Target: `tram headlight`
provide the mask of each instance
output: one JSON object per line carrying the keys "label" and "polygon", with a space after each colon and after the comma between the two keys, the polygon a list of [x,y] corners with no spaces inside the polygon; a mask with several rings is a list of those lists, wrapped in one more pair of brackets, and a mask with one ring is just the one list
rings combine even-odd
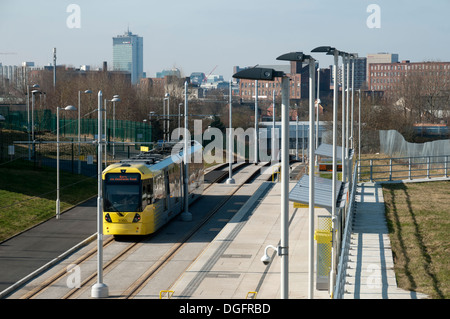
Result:
{"label": "tram headlight", "polygon": [[112,222],[111,218],[108,212],[105,216],[105,220],[110,223]]}

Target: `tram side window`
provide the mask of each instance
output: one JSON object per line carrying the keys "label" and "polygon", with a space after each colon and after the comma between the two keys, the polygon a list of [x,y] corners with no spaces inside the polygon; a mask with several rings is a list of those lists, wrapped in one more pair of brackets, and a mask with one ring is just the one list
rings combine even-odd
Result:
{"label": "tram side window", "polygon": [[142,205],[144,209],[147,205],[148,205],[152,204],[153,200],[153,180],[151,179],[147,179],[149,180],[143,180],[142,187],[143,187],[142,194]]}

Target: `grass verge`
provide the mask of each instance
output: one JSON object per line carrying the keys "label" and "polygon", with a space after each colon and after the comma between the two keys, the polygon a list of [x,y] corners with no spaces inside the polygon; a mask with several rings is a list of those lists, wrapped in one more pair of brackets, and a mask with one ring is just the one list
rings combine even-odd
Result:
{"label": "grass verge", "polygon": [[383,190],[386,213],[398,285],[400,288],[424,293],[435,299],[450,299],[450,242],[447,237],[450,232],[450,212],[448,208],[450,203],[450,181],[442,182],[383,184]]}
{"label": "grass verge", "polygon": [[[49,168],[36,168],[24,161],[16,161],[0,166],[0,242],[22,231],[54,216],[56,209],[56,170]],[[97,182],[95,179],[60,171],[60,190],[61,212],[69,208],[96,194],[97,188]]]}

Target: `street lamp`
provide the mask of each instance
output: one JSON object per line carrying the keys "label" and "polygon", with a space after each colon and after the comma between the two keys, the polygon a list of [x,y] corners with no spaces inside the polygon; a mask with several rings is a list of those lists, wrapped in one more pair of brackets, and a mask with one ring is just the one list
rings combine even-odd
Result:
{"label": "street lamp", "polygon": [[[315,90],[315,59],[309,55],[305,55],[301,52],[292,52],[280,56],[276,60],[293,61],[302,62],[307,61],[309,64],[309,139],[308,143],[309,149],[309,228],[309,265],[309,298],[313,299],[314,265],[314,210],[315,206],[314,195],[315,174],[314,170],[315,166],[314,160],[315,156],[315,140],[314,136],[315,132],[314,126],[315,122],[314,96]],[[287,180],[288,176],[285,177]]]}
{"label": "street lamp", "polygon": [[33,144],[32,152],[33,158],[35,155],[35,140],[34,123],[34,111],[35,99],[35,95],[36,93],[40,93],[42,92],[38,89],[34,89],[36,90],[32,90],[32,112],[31,110],[32,125],[31,130],[32,128],[32,146]]}
{"label": "street lamp", "polygon": [[[332,154],[333,158],[332,167],[332,232],[333,236],[336,225],[336,202],[335,202],[337,191],[336,187],[337,177],[337,128],[338,96],[338,83],[337,79],[338,57],[346,53],[342,52],[333,47],[329,46],[322,46],[314,49],[310,52],[319,52],[334,56],[334,60],[333,75],[334,80],[333,95],[333,149]],[[331,268],[330,279],[330,286],[332,290],[334,286],[335,270],[335,253],[334,243],[332,246]]]}
{"label": "street lamp", "polygon": [[112,100],[111,100],[113,103],[113,159],[115,159],[115,141],[116,121],[115,114],[116,102],[120,102],[121,100],[119,97],[119,95],[114,95]]}
{"label": "street lamp", "polygon": [[98,138],[97,142],[98,146],[98,153],[97,168],[98,172],[97,176],[98,182],[97,213],[97,250],[98,254],[97,263],[97,283],[92,286],[91,291],[91,296],[94,298],[103,298],[108,297],[108,286],[103,283],[103,233],[102,198],[102,129],[102,113],[104,110],[106,114],[106,108],[102,110],[102,91],[98,91]]}
{"label": "street lamp", "polygon": [[[166,141],[169,139],[170,127],[170,103],[170,94],[168,93],[166,93],[164,98],[163,101],[163,105],[164,123],[164,141]],[[168,101],[167,104],[167,118],[166,115],[166,108],[165,103],[166,99]],[[167,123],[166,125],[166,121],[167,119]]]}
{"label": "street lamp", "polygon": [[254,67],[256,68],[246,69],[234,74],[233,77],[239,79],[262,80],[269,81],[273,81],[275,77],[282,77],[282,132],[282,162],[281,166],[282,172],[281,177],[282,181],[281,198],[281,239],[280,246],[277,248],[278,254],[281,258],[281,299],[288,299],[288,218],[289,214],[288,199],[289,177],[289,117],[289,78],[282,72],[273,69]]}
{"label": "street lamp", "polygon": [[185,113],[184,120],[185,129],[184,134],[184,149],[183,153],[184,157],[184,211],[181,215],[182,221],[192,221],[192,215],[189,211],[188,206],[189,208],[189,197],[188,191],[189,183],[188,160],[188,149],[190,142],[190,138],[188,139],[189,134],[188,127],[188,84],[185,80],[185,92],[184,115]]}
{"label": "street lamp", "polygon": [[229,155],[229,177],[226,182],[228,184],[233,184],[236,182],[235,181],[232,176],[232,172],[233,152],[233,143],[232,122],[232,80],[230,80],[229,85]]}
{"label": "street lamp", "polygon": [[[29,145],[28,146],[28,160],[31,160],[31,148],[30,141],[31,143],[30,130],[30,108],[29,101],[30,91],[30,87],[28,84],[27,87],[27,132]],[[33,91],[39,88],[40,86],[37,84],[35,84],[31,86],[34,90]]]}
{"label": "street lamp", "polygon": [[[60,219],[60,181],[59,170],[60,172],[59,157],[59,129],[60,125],[59,124],[59,112],[61,108],[57,106],[57,188],[56,209],[56,219]],[[70,105],[63,108],[62,109],[62,110],[69,111],[73,111],[77,110],[75,106]]]}
{"label": "street lamp", "polygon": [[92,91],[90,90],[80,91],[79,89],[78,94],[78,174],[81,174],[81,162],[80,158],[81,154],[81,93],[88,94],[92,93]]}
{"label": "street lamp", "polygon": [[[104,131],[105,137],[105,168],[107,165],[107,102],[113,102],[113,131],[114,131],[115,127],[114,121],[115,119],[115,104],[114,102],[116,102],[120,101],[119,95],[115,95],[114,94],[113,99],[109,100],[105,99],[104,102],[105,119],[104,121],[105,133]],[[114,146],[113,149],[114,151]]]}

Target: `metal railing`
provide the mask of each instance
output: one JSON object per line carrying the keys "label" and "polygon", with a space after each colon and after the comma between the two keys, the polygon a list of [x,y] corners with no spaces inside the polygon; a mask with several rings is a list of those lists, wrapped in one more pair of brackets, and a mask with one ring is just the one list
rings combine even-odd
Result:
{"label": "metal railing", "polygon": [[357,170],[358,166],[356,162],[353,171],[352,182],[349,190],[350,194],[347,209],[342,211],[344,214],[345,225],[343,233],[341,239],[340,244],[339,263],[338,261],[335,286],[331,288],[333,292],[332,295],[332,299],[342,299],[345,291],[345,285],[346,273],[350,243],[351,238],[353,217],[355,208],[355,199],[357,184]]}
{"label": "metal railing", "polygon": [[353,177],[349,178],[352,182],[349,186],[350,197],[349,196],[347,209],[343,209],[345,223],[345,227],[339,242],[340,244],[340,251],[337,269],[335,285],[332,289],[332,299],[342,299],[345,293],[346,273],[352,230],[352,225],[356,207],[355,202],[356,191],[358,182],[371,182],[382,181],[386,182],[400,180],[429,179],[438,177],[449,178],[449,159],[450,155],[442,155],[440,156],[429,156],[413,157],[391,158],[381,158],[363,159],[355,163],[353,170]]}
{"label": "metal railing", "polygon": [[380,158],[364,159],[359,161],[358,181],[361,182],[368,181],[372,182],[379,181],[409,180],[422,178],[443,177],[448,178],[449,162],[450,155],[441,155],[439,156],[426,156],[412,157],[390,158]]}

